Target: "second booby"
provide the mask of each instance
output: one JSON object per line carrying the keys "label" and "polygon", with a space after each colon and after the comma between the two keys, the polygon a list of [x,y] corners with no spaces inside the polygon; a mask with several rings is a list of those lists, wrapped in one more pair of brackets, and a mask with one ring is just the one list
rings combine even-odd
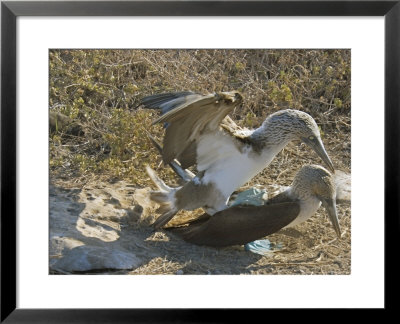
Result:
{"label": "second booby", "polygon": [[176,234],[188,242],[195,244],[219,247],[245,244],[274,233],[286,227],[292,227],[305,221],[313,215],[322,204],[327,211],[329,218],[338,237],[342,237],[336,207],[336,188],[334,176],[326,169],[317,165],[308,165],[301,168],[295,177],[290,187],[281,193],[265,201],[264,205],[256,206],[237,205],[218,212],[212,216],[204,214],[195,220],[176,227],[171,227],[166,229]]}

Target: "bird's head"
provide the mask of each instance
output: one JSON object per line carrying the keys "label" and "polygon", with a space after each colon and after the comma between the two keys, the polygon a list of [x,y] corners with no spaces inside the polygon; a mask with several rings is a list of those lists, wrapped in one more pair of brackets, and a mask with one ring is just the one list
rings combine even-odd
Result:
{"label": "bird's head", "polygon": [[306,165],[296,175],[292,184],[292,189],[296,195],[303,199],[312,196],[320,200],[327,211],[331,222],[338,237],[341,238],[341,231],[338,219],[336,204],[336,187],[334,177],[330,172],[321,166],[315,165]]}
{"label": "bird's head", "polygon": [[299,140],[307,145],[315,151],[326,164],[331,172],[335,171],[332,162],[327,153],[322,142],[320,132],[318,126],[313,118],[308,114],[299,110],[286,109],[277,112],[269,116],[265,122],[270,129],[274,132],[276,137],[281,137],[286,141]]}

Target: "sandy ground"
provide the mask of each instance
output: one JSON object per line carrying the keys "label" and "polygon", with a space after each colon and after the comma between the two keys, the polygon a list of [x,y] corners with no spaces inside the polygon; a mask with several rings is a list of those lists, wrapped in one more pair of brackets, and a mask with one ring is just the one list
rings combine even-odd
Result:
{"label": "sandy ground", "polygon": [[[51,213],[60,213],[59,217],[66,217],[61,213],[71,213],[86,225],[85,229],[79,229],[81,235],[94,237],[97,235],[90,226],[90,222],[96,222],[96,229],[108,228],[107,235],[102,244],[112,250],[112,243],[116,242],[137,255],[141,264],[135,268],[122,270],[108,269],[98,269],[82,272],[70,272],[60,271],[50,268],[50,273],[55,274],[85,273],[90,274],[202,274],[328,274],[351,274],[351,228],[350,205],[338,205],[338,211],[343,237],[338,239],[328,219],[325,209],[321,207],[316,214],[307,221],[293,228],[282,230],[268,237],[272,244],[280,244],[283,248],[267,255],[260,255],[245,251],[243,246],[235,246],[224,248],[215,248],[192,245],[164,230],[154,231],[150,225],[155,219],[154,207],[139,197],[138,193],[146,189],[137,190],[132,185],[124,181],[103,182],[94,180],[81,185],[73,179],[68,180],[52,179],[50,190],[51,199],[50,203]],[[180,212],[170,224],[175,225],[198,215],[202,212],[200,210],[193,212]],[[263,185],[271,192],[277,188]],[[58,208],[61,203],[68,205],[61,209]],[[258,181],[263,182],[262,177],[258,177]]]}

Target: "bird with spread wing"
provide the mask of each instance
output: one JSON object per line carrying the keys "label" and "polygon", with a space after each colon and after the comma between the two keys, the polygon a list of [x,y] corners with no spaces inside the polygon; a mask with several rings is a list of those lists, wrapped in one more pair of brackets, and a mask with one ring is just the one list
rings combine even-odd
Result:
{"label": "bird with spread wing", "polygon": [[243,129],[236,125],[228,115],[237,106],[243,102],[242,95],[236,91],[203,95],[190,92],[167,93],[149,96],[142,99],[142,103],[146,108],[160,109],[162,114],[154,123],[163,123],[166,128],[163,144],[162,157],[165,165],[177,160],[184,169],[195,165],[199,173],[183,186],[175,188],[157,184],[156,178],[151,169],[147,169],[149,175],[158,186],[159,190],[150,193],[150,199],[160,205],[158,212],[162,214],[154,223],[154,228],[160,228],[169,222],[179,210],[193,210],[202,207],[210,216],[227,208],[227,203],[232,192],[250,180],[267,166],[280,151],[290,142],[296,140],[303,142],[313,149],[327,165],[331,171],[334,171],[333,165],[323,145],[318,127],[314,119],[308,114],[301,111],[289,109],[282,110],[268,116],[259,128],[253,130]]}
{"label": "bird with spread wing", "polygon": [[[342,235],[336,205],[350,203],[351,199],[351,176],[343,171],[337,171],[333,174],[321,166],[317,165],[305,165],[299,170],[290,186],[278,186],[279,190],[267,198],[265,194],[255,200],[253,193],[241,192],[242,199],[231,198],[229,207],[212,215],[204,214],[194,219],[165,229],[180,237],[189,243],[219,247],[246,244],[254,240],[263,238],[284,228],[294,226],[304,222],[314,215],[322,203],[339,239]],[[183,169],[177,161],[173,161],[169,164],[174,171],[185,183],[190,181],[196,175],[188,170]],[[154,171],[147,167],[160,187],[166,186],[163,180],[159,178]],[[154,145],[161,154],[163,148],[153,137],[149,136]]]}

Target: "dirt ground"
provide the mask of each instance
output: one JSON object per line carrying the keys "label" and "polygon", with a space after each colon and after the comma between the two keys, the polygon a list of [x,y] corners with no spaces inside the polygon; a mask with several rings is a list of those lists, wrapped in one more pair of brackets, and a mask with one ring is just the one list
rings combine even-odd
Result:
{"label": "dirt ground", "polygon": [[[72,202],[76,201],[87,206],[98,198],[105,204],[115,204],[114,208],[126,209],[127,218],[103,217],[107,225],[119,229],[119,240],[125,240],[132,251],[136,251],[144,261],[138,268],[126,270],[115,270],[103,269],[85,272],[89,274],[129,274],[133,275],[156,274],[197,274],[201,275],[218,274],[315,274],[342,275],[351,273],[351,219],[350,204],[338,204],[339,221],[343,234],[342,238],[338,240],[325,210],[322,206],[315,215],[305,222],[293,228],[282,230],[268,237],[271,243],[281,245],[282,249],[266,255],[260,255],[245,251],[243,246],[235,246],[224,248],[215,248],[192,245],[164,230],[154,231],[150,225],[157,216],[153,207],[135,199],[136,189],[143,189],[134,187],[125,181],[117,179],[108,182],[98,178],[63,178],[51,176],[52,195],[60,199],[63,195],[72,197]],[[270,166],[240,190],[253,186],[261,187],[267,190],[272,197],[277,185],[289,185],[295,174],[302,165],[313,163],[322,164],[318,157],[305,146],[292,143],[277,156]],[[326,148],[336,168],[350,174],[350,143],[343,140],[343,134],[337,133],[328,140],[324,140]],[[176,225],[201,214],[201,209],[193,212],[180,212],[169,225]],[[93,213],[101,214],[101,209],[79,214],[79,217],[93,217]],[[62,273],[51,269],[52,274]]]}

